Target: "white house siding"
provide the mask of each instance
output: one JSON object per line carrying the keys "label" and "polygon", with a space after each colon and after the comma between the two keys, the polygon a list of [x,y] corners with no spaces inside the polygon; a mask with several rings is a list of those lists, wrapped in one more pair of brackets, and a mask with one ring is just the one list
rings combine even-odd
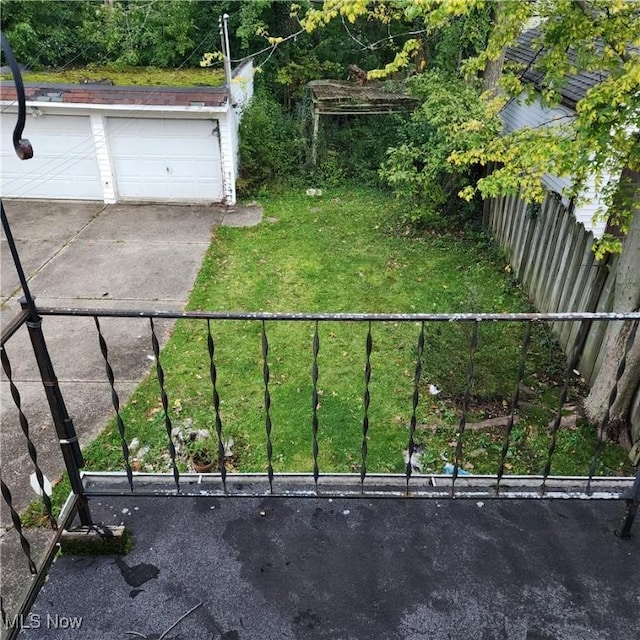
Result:
{"label": "white house siding", "polygon": [[[575,112],[568,108],[562,106],[555,108],[545,108],[539,100],[527,105],[524,94],[508,103],[501,113],[505,134],[523,128],[535,128],[557,124],[565,124],[571,121],[575,116]],[[595,187],[595,183],[591,181],[574,208],[574,217],[584,225],[587,230],[592,231],[595,237],[599,237],[605,232],[606,221],[593,222],[593,217],[601,205]],[[565,176],[561,177],[550,174],[546,174],[543,179],[546,188],[561,195],[563,204],[568,207],[571,199],[566,195],[571,187],[572,181],[570,177]]]}
{"label": "white house siding", "polygon": [[16,117],[14,110],[9,110],[2,114],[0,122],[0,160],[1,164],[0,193],[2,197],[102,200],[103,192],[89,115],[51,115],[42,108],[29,112],[23,136],[31,141],[34,152],[33,158],[23,162],[16,157],[12,142],[12,132]]}

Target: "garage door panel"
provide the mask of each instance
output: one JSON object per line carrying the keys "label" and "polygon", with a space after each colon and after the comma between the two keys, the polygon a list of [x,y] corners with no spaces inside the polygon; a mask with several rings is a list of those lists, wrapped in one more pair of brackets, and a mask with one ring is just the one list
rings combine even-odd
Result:
{"label": "garage door panel", "polygon": [[[83,116],[44,115],[38,118],[31,117],[27,121],[24,134],[30,141],[34,149],[34,157],[26,163],[16,157],[10,135],[3,135],[0,146],[2,168],[0,186],[1,196],[10,197],[102,200],[102,189],[89,117]],[[2,132],[12,131],[16,115],[8,113],[2,116]]]}
{"label": "garage door panel", "polygon": [[119,197],[127,199],[153,200],[158,198],[190,201],[194,200],[221,201],[223,197],[221,159],[217,128],[212,120],[179,120],[144,118],[138,119],[109,117],[108,122],[108,133],[111,154],[116,176]]}

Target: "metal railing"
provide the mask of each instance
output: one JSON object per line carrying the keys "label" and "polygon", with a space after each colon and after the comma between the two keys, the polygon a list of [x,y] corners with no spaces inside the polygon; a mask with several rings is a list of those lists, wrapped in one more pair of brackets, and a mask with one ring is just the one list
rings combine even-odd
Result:
{"label": "metal railing", "polygon": [[[54,555],[59,536],[77,514],[83,526],[96,527],[90,512],[91,499],[101,496],[220,496],[240,498],[260,496],[386,498],[552,499],[561,498],[621,500],[626,504],[616,534],[628,538],[640,504],[640,472],[627,463],[628,474],[602,475],[598,472],[606,445],[607,422],[626,366],[626,356],[636,336],[640,313],[514,314],[365,314],[205,312],[178,312],[37,307],[24,301],[22,313],[4,329],[0,342],[2,367],[16,411],[16,424],[3,424],[3,433],[20,426],[51,536],[44,553],[36,555],[5,475],[0,478],[3,508],[10,516],[21,550],[32,578],[19,613],[27,613]],[[623,322],[631,324],[626,349],[618,367],[605,418],[599,430],[591,427],[591,460],[570,476],[552,472],[565,431],[563,419],[568,397],[576,381],[577,351],[564,361],[563,369],[546,391],[557,390],[550,421],[539,429],[546,442],[533,471],[514,474],[509,459],[523,443],[516,439],[517,422],[523,409],[521,391],[528,375],[539,375],[530,362],[532,338],[541,327],[566,322],[578,324],[581,344],[593,322]],[[120,461],[106,469],[87,467],[56,377],[43,330],[47,318],[85,319],[103,371]],[[141,357],[153,362],[146,381],[153,384],[160,404],[155,408],[154,439],[162,442],[169,470],[137,470],[132,453],[134,437],[116,371],[117,350],[104,333],[107,322],[148,323],[147,348]],[[185,325],[196,324],[200,333],[197,371],[180,374],[197,377],[209,412],[206,427],[216,445],[215,467],[210,473],[195,473],[185,463],[185,441],[180,442],[176,427],[183,418],[178,415],[172,386],[177,376],[161,345],[158,323],[175,320]],[[490,330],[519,325],[521,340],[513,354],[511,384],[494,447],[493,470],[470,471],[469,456],[473,440],[474,386],[487,371],[478,366],[482,351],[495,337]],[[30,407],[25,407],[7,348],[14,336],[27,329],[60,447],[61,463],[72,489],[59,518],[47,492],[38,452],[30,427]],[[426,372],[437,344],[431,337],[443,329],[460,329],[466,345],[458,358],[461,395],[448,401],[454,416],[448,416],[449,457],[430,469],[422,469],[417,457],[436,434],[420,424],[433,398]],[[239,473],[227,454],[230,409],[225,378],[231,365],[218,357],[231,333],[220,329],[230,326],[246,335],[255,356],[237,384],[252,393],[252,406],[260,405],[261,427],[253,430],[250,446],[263,452],[261,469]],[[354,363],[350,373],[358,377],[358,397],[345,412],[345,429],[352,433],[346,468],[326,463],[327,451],[336,447],[328,438],[322,385],[336,363],[329,344],[348,328],[357,329],[359,345],[349,355]],[[396,355],[380,353],[382,330],[403,336],[404,389],[399,400],[405,407],[402,472],[380,472],[370,453],[386,430],[394,428],[376,414],[378,395],[395,393],[376,384],[377,375]],[[280,350],[290,334],[281,327],[292,323],[306,326],[307,359],[295,356],[296,377],[306,392],[284,400],[273,374]],[[288,433],[306,453],[307,468],[292,472],[278,459],[284,412],[302,416]],[[4,600],[0,607],[5,628],[12,627]],[[396,446],[386,453],[393,468],[400,452]],[[15,481],[29,483],[26,468],[23,477]]]}
{"label": "metal railing", "polygon": [[[520,394],[527,370],[532,330],[550,322],[577,322],[584,333],[590,323],[620,321],[634,323],[629,339],[633,343],[640,313],[520,314],[368,314],[197,312],[37,308],[38,317],[92,318],[104,368],[122,457],[119,470],[94,469],[82,471],[83,462],[65,405],[56,398],[50,404],[72,489],[85,524],[90,524],[89,497],[100,495],[200,495],[204,493],[231,496],[279,495],[302,496],[362,495],[367,497],[540,498],[564,497],[626,499],[629,505],[619,534],[628,536],[637,507],[639,493],[638,478],[599,476],[597,470],[605,445],[606,424],[597,432],[593,429],[593,454],[589,464],[579,475],[563,476],[552,473],[567,398],[575,376],[577,354],[567,359],[564,375],[557,381],[558,397],[547,435],[546,454],[534,473],[510,475],[509,457],[519,445],[512,438],[520,409]],[[153,363],[152,372],[160,401],[158,427],[162,430],[170,472],[135,470],[130,449],[132,437],[123,415],[118,385],[102,324],[107,318],[147,320]],[[213,473],[196,474],[183,467],[184,444],[177,441],[175,415],[164,362],[156,325],[162,319],[201,323],[205,335],[200,364],[209,370],[206,392],[210,399],[211,436],[215,439],[217,454]],[[233,469],[225,452],[227,434],[217,356],[220,345],[211,326],[223,323],[254,327],[248,332],[258,341],[261,360],[246,377],[261,375],[260,399],[263,425],[259,442],[250,445],[264,451],[264,471],[240,473]],[[494,471],[477,474],[464,468],[468,423],[477,369],[475,360],[483,345],[481,328],[515,323],[523,327],[519,359],[513,362],[513,389],[505,407]],[[328,367],[319,361],[326,332],[323,325],[362,327],[362,354],[353,356],[360,361],[361,393],[354,405],[360,414],[356,427],[360,435],[358,450],[350,453],[348,470],[324,469],[320,460],[328,445],[323,438],[323,415],[319,408],[322,394],[319,384]],[[411,350],[412,371],[404,371],[412,383],[408,397],[403,473],[383,473],[371,468],[369,450],[384,425],[371,425],[372,381],[376,376],[371,357],[376,348],[375,329],[380,324],[399,332],[402,326],[415,335],[415,345]],[[416,457],[430,436],[420,426],[419,410],[430,390],[422,372],[432,347],[425,334],[435,325],[465,326],[468,341],[465,371],[461,371],[463,391],[456,404],[456,421],[450,463],[443,468],[422,472]],[[300,400],[309,422],[297,425],[296,437],[308,451],[309,468],[292,474],[276,463],[274,440],[281,426],[274,418],[275,403],[271,377],[272,328],[285,323],[306,323],[311,331],[307,361],[297,363],[300,379],[307,379],[310,394]],[[44,489],[37,456],[4,345],[23,323],[27,325],[38,361],[47,360],[41,322],[33,323],[27,307],[2,337],[2,362],[43,497],[43,508],[53,525],[52,507]],[[57,386],[53,369],[40,366],[46,389]],[[623,357],[609,402],[611,407],[626,363]],[[12,510],[10,490],[3,482],[3,499]],[[11,511],[17,533],[22,533],[17,512]],[[400,452],[389,451],[390,460]]]}

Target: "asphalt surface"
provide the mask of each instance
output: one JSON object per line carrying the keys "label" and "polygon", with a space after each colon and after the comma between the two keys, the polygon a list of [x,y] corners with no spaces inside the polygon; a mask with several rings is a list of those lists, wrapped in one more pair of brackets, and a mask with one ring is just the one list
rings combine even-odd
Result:
{"label": "asphalt surface", "polygon": [[130,555],[93,557],[64,556],[57,559],[20,636],[28,639],[85,640],[120,640],[135,638],[177,640],[637,640],[640,620],[640,530],[632,540],[620,540],[611,533],[624,508],[621,503],[586,501],[436,501],[392,499],[180,498],[126,498],[93,498],[92,511],[99,521],[117,524],[124,522],[133,534],[134,545]]}

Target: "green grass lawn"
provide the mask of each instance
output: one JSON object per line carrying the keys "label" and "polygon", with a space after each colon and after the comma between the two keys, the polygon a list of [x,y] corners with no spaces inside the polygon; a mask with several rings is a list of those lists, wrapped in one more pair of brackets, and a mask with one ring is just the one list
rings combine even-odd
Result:
{"label": "green grass lawn", "polygon": [[[264,221],[254,228],[217,228],[190,298],[189,310],[218,310],[327,312],[510,312],[530,310],[526,299],[505,270],[505,261],[489,239],[478,233],[412,235],[395,226],[401,204],[377,190],[353,189],[329,192],[319,198],[306,197],[303,189],[263,198]],[[366,323],[319,322],[317,438],[320,472],[358,472],[361,465]],[[243,471],[266,470],[265,423],[261,321],[211,321],[223,434],[234,441],[228,468]],[[315,328],[312,322],[266,322],[274,471],[308,471],[312,470],[312,345]],[[419,323],[373,323],[367,467],[369,472],[403,472],[412,404]],[[427,323],[415,439],[423,448],[423,471],[441,471],[444,459],[453,460],[469,358],[470,324]],[[526,371],[527,403],[520,409],[509,452],[507,473],[541,473],[547,458],[549,423],[556,414],[564,359],[550,333],[542,326],[535,326]],[[179,321],[161,357],[173,426],[216,433],[205,321]],[[524,328],[515,323],[480,323],[468,421],[507,414],[515,385]],[[147,450],[132,455],[135,470],[169,470],[165,423],[154,370],[136,391],[122,414],[128,443],[136,436]],[[555,474],[586,474],[595,446],[595,435],[589,426],[580,422],[574,427],[561,429],[551,472]],[[499,427],[465,433],[463,467],[478,473],[495,473],[505,431]],[[85,452],[88,469],[123,469],[122,452],[114,422]],[[625,455],[612,445],[606,449],[598,473],[620,474]],[[428,393],[431,383],[442,391],[438,396]],[[180,458],[180,468],[187,470],[187,461]]]}

